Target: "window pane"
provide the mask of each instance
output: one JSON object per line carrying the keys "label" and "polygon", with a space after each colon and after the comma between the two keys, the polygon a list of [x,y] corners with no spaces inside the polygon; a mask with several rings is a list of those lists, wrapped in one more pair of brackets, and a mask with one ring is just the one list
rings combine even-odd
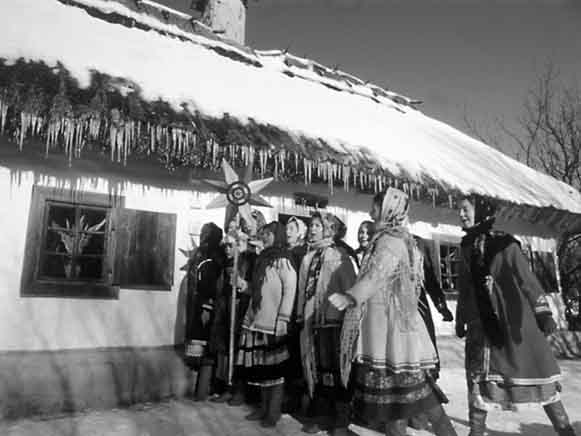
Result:
{"label": "window pane", "polygon": [[96,232],[104,232],[106,229],[106,209],[86,208],[81,208],[80,213],[80,221],[81,225],[79,231]]}
{"label": "window pane", "polygon": [[43,256],[43,260],[40,271],[41,271],[41,276],[49,278],[71,279],[74,278],[74,272],[72,266],[72,260],[70,256],[56,255],[51,255],[47,254]]}
{"label": "window pane", "polygon": [[78,278],[82,280],[98,280],[102,278],[103,264],[103,258],[81,257],[77,259],[78,273],[79,271]]}
{"label": "window pane", "polygon": [[65,229],[71,229],[74,227],[75,219],[75,208],[73,207],[63,206],[51,203],[49,208],[48,219],[48,226],[53,227]]}
{"label": "window pane", "polygon": [[94,255],[103,256],[105,248],[105,234],[95,234],[81,233],[79,239],[79,254],[88,255]]}
{"label": "window pane", "polygon": [[46,233],[44,246],[45,250],[51,252],[55,253],[72,254],[72,249],[74,245],[73,236],[72,232],[62,231],[48,230]]}

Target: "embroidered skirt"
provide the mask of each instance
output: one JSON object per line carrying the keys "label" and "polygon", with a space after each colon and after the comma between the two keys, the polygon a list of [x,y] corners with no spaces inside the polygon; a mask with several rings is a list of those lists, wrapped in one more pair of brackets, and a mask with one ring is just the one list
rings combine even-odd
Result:
{"label": "embroidered skirt", "polygon": [[236,373],[241,380],[245,380],[249,385],[270,386],[283,383],[288,364],[289,354],[286,336],[277,336],[253,331],[245,330],[241,334],[236,362]]}
{"label": "embroidered skirt", "polygon": [[374,367],[368,364],[355,362],[352,368],[353,399],[352,418],[355,424],[378,431],[383,432],[387,422],[402,419],[407,419],[433,408],[442,402],[428,379],[425,371],[394,373],[388,369]]}
{"label": "embroidered skirt", "polygon": [[560,384],[560,374],[553,356],[542,338],[532,341],[526,339],[517,344],[508,341],[502,348],[492,347],[485,336],[481,324],[476,322],[469,324],[465,347],[465,363],[469,398],[469,402],[472,407],[484,410],[516,410],[530,406],[549,404],[559,400]]}

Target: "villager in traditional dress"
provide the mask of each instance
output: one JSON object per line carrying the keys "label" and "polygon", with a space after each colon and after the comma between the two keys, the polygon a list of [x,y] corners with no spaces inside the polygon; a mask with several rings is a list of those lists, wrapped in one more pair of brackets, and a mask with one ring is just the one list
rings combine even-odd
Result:
{"label": "villager in traditional dress", "polygon": [[[292,413],[300,409],[305,390],[301,358],[300,345],[300,330],[297,323],[297,297],[295,301],[289,324],[288,340],[290,357],[287,367],[287,371],[285,379],[285,400],[283,404],[283,409],[285,412]],[[292,215],[287,221],[286,226],[287,248],[290,250],[293,266],[298,275],[301,263],[307,251],[306,239],[307,227],[303,220]]]}
{"label": "villager in traditional dress", "polygon": [[251,282],[241,281],[241,289],[248,288],[251,296],[249,305],[244,320],[237,361],[241,376],[250,384],[259,386],[261,390],[261,401],[258,410],[245,417],[250,420],[260,420],[263,427],[275,426],[281,415],[284,380],[286,365],[290,355],[287,344],[287,331],[296,294],[296,285],[297,277],[290,254],[287,248],[284,226],[276,221],[262,227],[260,234],[264,247],[257,259]]}
{"label": "villager in traditional dress", "polygon": [[460,207],[460,219],[466,234],[461,243],[462,257],[460,273],[459,297],[456,318],[456,332],[459,337],[466,337],[466,373],[468,386],[470,436],[480,436],[484,434],[487,411],[496,408],[512,410],[528,404],[541,404],[558,434],[562,436],[573,436],[574,432],[559,396],[560,386],[560,370],[545,336],[551,334],[556,328],[545,294],[527,262],[516,239],[511,235],[493,230],[495,219],[495,206],[489,201],[476,195],[462,200]]}
{"label": "villager in traditional dress", "polygon": [[[438,280],[430,251],[427,242],[418,236],[414,235],[414,238],[422,258],[423,270],[423,278],[418,305],[419,312],[426,325],[427,329],[436,351],[438,353],[434,323],[428,301],[428,295],[432,302],[444,321],[449,322],[453,321],[453,315],[447,305],[446,298]],[[432,373],[436,380],[439,376],[439,361],[437,367]]]}
{"label": "villager in traditional dress", "polygon": [[335,233],[334,240],[336,246],[342,249],[349,255],[354,265],[357,272],[360,265],[358,257],[355,250],[343,239],[346,237],[347,227],[343,221],[336,217],[335,217],[337,228]]}
{"label": "villager in traditional dress", "polygon": [[[211,334],[212,340],[210,347],[216,355],[216,384],[215,395],[209,400],[215,402],[227,402],[231,405],[241,405],[244,401],[244,380],[239,377],[236,369],[233,375],[232,386],[227,386],[231,314],[233,265],[234,243],[239,251],[238,262],[238,276],[245,280],[250,281],[256,258],[256,254],[248,248],[248,236],[239,230],[237,238],[227,234],[223,241],[227,257],[223,274],[222,283],[216,302],[216,314]],[[235,304],[234,341],[235,348],[234,353],[235,356],[242,327],[242,320],[248,306],[251,295],[237,288]]]}
{"label": "villager in traditional dress", "polygon": [[365,252],[375,232],[375,224],[371,221],[366,220],[361,223],[358,229],[358,233],[357,235],[359,246],[355,251],[359,265],[361,265]]}
{"label": "villager in traditional dress", "polygon": [[351,382],[354,391],[352,419],[355,423],[391,435],[404,435],[408,419],[420,413],[426,413],[434,432],[439,436],[456,434],[441,404],[443,396],[429,373],[437,363],[436,352],[426,327],[418,311],[418,300],[423,279],[423,266],[418,247],[404,225],[407,221],[409,202],[407,195],[398,189],[389,188],[386,193],[379,193],[374,199],[371,215],[376,224],[376,232],[364,257],[362,267],[354,286],[343,294],[334,294],[329,300],[339,310],[349,309],[345,315],[341,348],[341,373],[344,384]]}
{"label": "villager in traditional dress", "polygon": [[186,362],[190,368],[197,370],[198,374],[194,395],[197,400],[205,400],[209,392],[215,358],[208,345],[214,317],[214,308],[218,290],[221,286],[221,280],[225,259],[225,255],[220,245],[222,237],[222,230],[213,223],[207,223],[201,228],[200,243],[188,261],[187,274],[186,321],[185,339],[186,344]]}
{"label": "villager in traditional dress", "polygon": [[[303,325],[300,334],[302,362],[309,395],[312,399],[309,414],[313,419],[317,413],[317,405],[322,397],[329,404],[334,405],[335,421],[334,434],[345,432],[348,425],[348,408],[349,396],[347,391],[341,384],[339,363],[340,333],[344,314],[329,303],[328,298],[333,292],[344,292],[352,286],[356,276],[353,263],[344,248],[336,246],[334,239],[338,222],[332,214],[324,213],[315,213],[311,219],[309,227],[309,250],[302,262],[299,275],[299,289],[297,321]],[[319,431],[318,422],[312,421],[305,426],[304,431],[311,433]]]}

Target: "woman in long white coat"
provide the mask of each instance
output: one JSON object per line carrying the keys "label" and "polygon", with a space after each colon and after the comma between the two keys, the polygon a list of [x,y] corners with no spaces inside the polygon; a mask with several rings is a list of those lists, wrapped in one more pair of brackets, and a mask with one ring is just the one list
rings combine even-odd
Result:
{"label": "woman in long white coat", "polygon": [[341,369],[343,382],[352,384],[353,391],[352,416],[354,423],[376,430],[385,431],[386,435],[404,435],[407,419],[421,413],[426,414],[437,436],[457,435],[441,405],[445,398],[429,374],[439,360],[425,324],[418,311],[418,303],[423,277],[422,257],[412,235],[406,230],[409,202],[407,195],[398,189],[389,188],[387,192],[375,195],[371,215],[376,224],[376,232],[363,259],[361,270],[354,286],[344,294],[337,293],[330,297],[331,303],[340,310],[348,309],[344,320],[341,349]]}

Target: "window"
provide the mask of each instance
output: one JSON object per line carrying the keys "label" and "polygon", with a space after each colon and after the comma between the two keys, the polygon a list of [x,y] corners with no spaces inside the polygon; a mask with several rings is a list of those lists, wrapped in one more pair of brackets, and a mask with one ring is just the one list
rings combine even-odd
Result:
{"label": "window", "polygon": [[439,246],[440,264],[440,273],[442,290],[447,293],[454,294],[458,292],[459,268],[460,256],[460,246],[455,244],[449,244],[440,242]]}
{"label": "window", "polygon": [[176,215],[128,209],[123,208],[124,198],[116,196],[34,186],[32,195],[22,279],[21,296],[28,296],[118,299],[119,288],[129,288],[155,290],[171,290],[173,280]]}
{"label": "window", "polygon": [[39,279],[57,279],[66,281],[89,280],[97,282],[106,282],[105,271],[107,247],[107,225],[110,220],[110,209],[103,207],[93,207],[86,205],[73,205],[48,201],[47,200],[40,257]]}

